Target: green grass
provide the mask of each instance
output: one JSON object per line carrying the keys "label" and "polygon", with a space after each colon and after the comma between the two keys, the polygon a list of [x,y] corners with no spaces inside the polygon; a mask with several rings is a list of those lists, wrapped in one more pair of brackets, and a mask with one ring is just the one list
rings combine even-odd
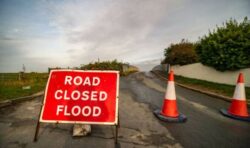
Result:
{"label": "green grass", "polygon": [[[179,76],[175,75],[175,81],[181,84],[182,84],[193,87],[198,89],[205,90],[216,93],[222,95],[230,97],[233,97],[234,89],[235,89],[235,85],[230,85],[218,83],[211,82],[197,79],[189,78],[181,76]],[[246,99],[250,100],[250,87],[245,87],[246,97]],[[164,74],[165,76],[166,78],[166,74]],[[163,74],[162,72],[161,74]]]}
{"label": "green grass", "polygon": [[[48,74],[46,73],[25,73],[24,76],[23,80],[19,80],[19,74],[17,73],[1,73],[0,76],[0,101],[2,101],[30,95],[36,93],[45,89],[45,86],[47,82],[48,76]],[[23,89],[24,86],[30,86],[30,89]]]}

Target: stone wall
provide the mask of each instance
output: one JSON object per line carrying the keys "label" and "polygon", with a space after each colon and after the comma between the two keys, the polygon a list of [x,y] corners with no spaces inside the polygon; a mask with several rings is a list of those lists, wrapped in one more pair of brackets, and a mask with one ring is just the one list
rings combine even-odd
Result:
{"label": "stone wall", "polygon": [[[241,71],[244,75],[245,81],[245,86],[246,86],[250,87],[250,68],[238,70],[236,71],[227,71],[223,72],[215,70],[214,68],[203,65],[200,63],[194,63],[196,64],[192,64],[181,66],[172,66],[171,69],[175,71],[173,72],[177,75],[183,76],[185,77],[192,78],[209,81],[213,82],[220,83],[235,85],[237,81],[238,75]],[[168,66],[162,65],[163,70],[166,70],[166,67]]]}

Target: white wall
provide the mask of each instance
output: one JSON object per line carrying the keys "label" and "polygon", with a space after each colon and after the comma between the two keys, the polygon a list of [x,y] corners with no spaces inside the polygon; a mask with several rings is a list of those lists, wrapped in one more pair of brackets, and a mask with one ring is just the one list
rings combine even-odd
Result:
{"label": "white wall", "polygon": [[236,71],[228,71],[222,72],[218,71],[211,67],[205,66],[200,63],[197,63],[188,65],[180,66],[172,66],[171,68],[174,72],[177,75],[198,79],[205,80],[213,82],[220,83],[235,85],[237,81],[238,75],[241,71],[244,75],[245,85],[246,86],[250,87],[250,68],[238,70]]}

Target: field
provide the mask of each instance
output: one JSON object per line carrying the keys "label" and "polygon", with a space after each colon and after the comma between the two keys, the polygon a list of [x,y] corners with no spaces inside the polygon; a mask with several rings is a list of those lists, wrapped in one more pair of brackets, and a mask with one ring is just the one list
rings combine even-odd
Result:
{"label": "field", "polygon": [[16,73],[0,73],[0,101],[26,96],[36,93],[45,89],[45,87],[48,77],[48,73],[26,73],[22,74]]}

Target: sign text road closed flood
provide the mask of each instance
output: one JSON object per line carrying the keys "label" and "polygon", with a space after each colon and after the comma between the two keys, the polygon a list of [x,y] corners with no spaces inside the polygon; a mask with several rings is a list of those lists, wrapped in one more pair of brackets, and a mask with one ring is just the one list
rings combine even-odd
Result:
{"label": "sign text road closed flood", "polygon": [[42,113],[40,119],[41,122],[50,122],[69,123],[73,123],[102,124],[108,124],[112,125],[117,123],[118,107],[118,95],[119,75],[119,71],[83,71],[61,70],[52,70],[50,75],[46,89],[43,108],[42,109]]}

